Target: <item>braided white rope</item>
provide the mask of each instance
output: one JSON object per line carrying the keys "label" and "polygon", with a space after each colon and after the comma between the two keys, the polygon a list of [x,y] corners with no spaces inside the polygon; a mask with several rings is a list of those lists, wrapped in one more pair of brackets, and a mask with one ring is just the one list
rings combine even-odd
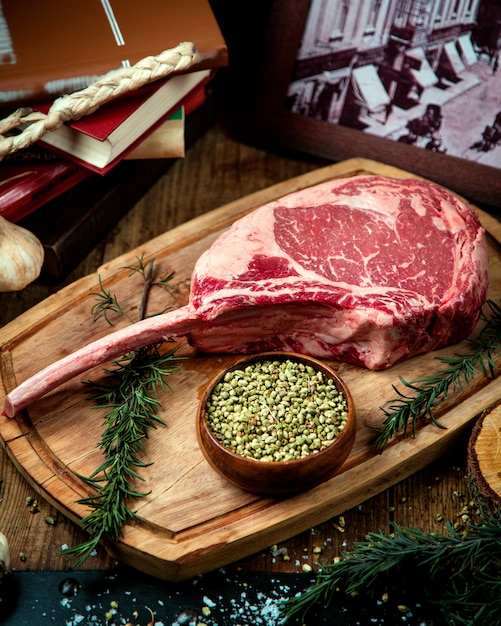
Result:
{"label": "braided white rope", "polygon": [[[56,98],[47,114],[34,111],[30,108],[20,108],[0,122],[0,161],[5,155],[27,147],[41,139],[46,132],[55,130],[66,121],[79,119],[92,113],[104,104],[119,96],[132,91],[146,84],[173,74],[187,70],[200,59],[193,43],[184,42],[173,48],[163,51],[159,55],[146,57],[129,68],[120,68],[100,78],[82,90]],[[5,137],[4,133],[27,124],[19,134]]]}

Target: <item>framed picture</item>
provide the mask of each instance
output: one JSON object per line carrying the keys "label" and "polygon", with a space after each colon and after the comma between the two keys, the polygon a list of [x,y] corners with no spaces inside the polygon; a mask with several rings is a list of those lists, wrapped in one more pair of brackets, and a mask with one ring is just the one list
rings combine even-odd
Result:
{"label": "framed picture", "polygon": [[498,67],[501,38],[501,4],[495,0],[354,0],[274,0],[262,62],[259,66],[252,127],[253,137],[271,146],[280,146],[335,162],[353,157],[364,157],[402,168],[441,184],[475,203],[501,208],[501,71]]}

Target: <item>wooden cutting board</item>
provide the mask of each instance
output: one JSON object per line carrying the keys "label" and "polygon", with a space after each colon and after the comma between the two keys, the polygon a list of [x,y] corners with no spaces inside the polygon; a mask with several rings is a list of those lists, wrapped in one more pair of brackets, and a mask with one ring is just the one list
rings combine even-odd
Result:
{"label": "wooden cutting board", "polygon": [[[340,473],[315,489],[287,498],[262,497],[248,493],[226,482],[210,468],[198,448],[195,430],[195,416],[202,392],[215,375],[236,356],[199,356],[183,343],[179,353],[189,357],[171,379],[173,392],[166,391],[160,398],[166,426],[155,429],[146,443],[144,460],[151,464],[142,470],[141,492],[151,490],[150,495],[134,502],[132,507],[145,521],[127,524],[121,541],[105,546],[111,556],[146,573],[176,582],[217,568],[286,539],[343,512],[424,467],[448,450],[481,413],[499,402],[501,391],[500,381],[479,375],[469,387],[450,396],[437,415],[445,429],[428,424],[420,427],[416,438],[404,438],[393,442],[382,454],[373,453],[369,425],[380,425],[385,417],[380,407],[395,396],[394,384],[401,389],[399,376],[409,381],[444,368],[435,356],[457,354],[468,349],[465,344],[414,358],[380,373],[332,362],[351,388],[359,423],[354,448]],[[333,178],[370,174],[413,177],[410,173],[368,160],[353,159],[302,175],[251,195],[192,220],[101,267],[96,274],[85,277],[54,294],[0,330],[1,403],[5,394],[39,369],[111,330],[104,321],[93,322],[91,311],[100,278],[105,289],[112,291],[127,310],[137,310],[142,284],[140,276],[130,277],[129,267],[142,255],[155,257],[163,272],[175,271],[174,290],[154,288],[149,311],[180,307],[187,303],[191,271],[197,258],[228,225],[253,209],[284,194]],[[96,446],[101,436],[103,414],[93,408],[83,391],[82,379],[97,378],[103,369],[97,368],[43,398],[15,419],[0,417],[0,436],[10,457],[32,486],[67,517],[77,522],[89,511],[76,501],[89,493],[77,474],[90,475],[103,461]],[[489,298],[498,302],[501,295],[501,225],[492,217],[480,211],[480,217],[489,235],[491,278]]]}

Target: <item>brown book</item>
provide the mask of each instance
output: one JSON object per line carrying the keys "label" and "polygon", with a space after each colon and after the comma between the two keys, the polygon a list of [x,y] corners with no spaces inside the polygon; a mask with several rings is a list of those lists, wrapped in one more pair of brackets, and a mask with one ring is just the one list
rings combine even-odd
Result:
{"label": "brown book", "polygon": [[137,3],[126,0],[104,0],[100,2],[89,2],[85,0],[47,0],[43,2],[30,2],[26,0],[2,0],[0,7],[0,100],[1,104],[30,104],[52,100],[60,95],[82,89],[98,77],[124,66],[133,65],[143,58],[158,54],[183,42],[193,42],[201,56],[201,61],[191,66],[189,71],[226,66],[228,61],[227,47],[208,0],[143,0]]}

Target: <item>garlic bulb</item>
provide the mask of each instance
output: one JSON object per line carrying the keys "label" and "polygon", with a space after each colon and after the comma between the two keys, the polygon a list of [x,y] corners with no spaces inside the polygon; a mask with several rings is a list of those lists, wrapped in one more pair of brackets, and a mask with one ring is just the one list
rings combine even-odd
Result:
{"label": "garlic bulb", "polygon": [[3,574],[9,571],[10,565],[10,552],[8,542],[6,536],[0,531],[0,579]]}
{"label": "garlic bulb", "polygon": [[37,278],[41,272],[44,256],[44,250],[42,244],[34,234],[19,225],[11,223],[0,215],[0,292],[17,291],[22,289]]}

